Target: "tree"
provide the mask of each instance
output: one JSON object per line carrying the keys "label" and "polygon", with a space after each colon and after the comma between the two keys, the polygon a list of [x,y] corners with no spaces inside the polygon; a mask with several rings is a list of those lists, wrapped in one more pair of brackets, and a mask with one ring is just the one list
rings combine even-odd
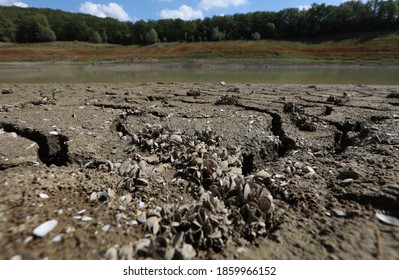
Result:
{"label": "tree", "polygon": [[252,37],[252,39],[257,41],[261,39],[261,36],[259,32],[254,32],[256,33],[253,33],[251,37]]}
{"label": "tree", "polygon": [[54,32],[51,28],[45,15],[41,14],[33,14],[35,15],[28,16],[22,19],[19,24],[16,35],[16,40],[19,42],[27,43],[38,42],[56,41],[56,36]]}
{"label": "tree", "polygon": [[274,35],[275,30],[276,28],[274,23],[269,22],[266,24],[266,28],[265,28],[267,36],[269,37],[273,37]]}
{"label": "tree", "polygon": [[158,34],[155,29],[152,28],[146,35],[146,43],[149,44],[153,44],[159,42]]}
{"label": "tree", "polygon": [[219,31],[219,27],[215,27],[214,29],[213,27],[212,34],[212,40],[215,41],[221,41],[225,39],[225,33]]}
{"label": "tree", "polygon": [[90,42],[95,43],[101,43],[102,41],[102,39],[99,33],[99,31],[98,33],[95,29],[94,31],[93,29],[92,34],[90,38]]}
{"label": "tree", "polygon": [[12,21],[8,18],[0,14],[0,41],[5,42],[14,42],[15,38],[15,33],[16,29],[15,26]]}

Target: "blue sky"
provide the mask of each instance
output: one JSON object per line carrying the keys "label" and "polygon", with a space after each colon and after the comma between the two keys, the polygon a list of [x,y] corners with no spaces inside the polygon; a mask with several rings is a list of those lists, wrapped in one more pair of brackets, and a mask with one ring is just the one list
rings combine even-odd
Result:
{"label": "blue sky", "polygon": [[338,5],[346,0],[327,0],[323,1],[307,0],[206,0],[104,0],[106,1],[96,0],[89,1],[81,0],[68,0],[64,1],[44,0],[0,0],[0,5],[14,5],[22,7],[33,7],[59,9],[70,12],[81,12],[91,14],[102,17],[111,17],[116,18],[122,21],[150,20],[157,20],[163,18],[180,18],[187,20],[198,18],[210,17],[216,15],[222,15],[260,11],[277,11],[286,8],[291,8],[295,7],[304,8],[309,7],[310,4],[315,3],[321,4],[322,3]]}

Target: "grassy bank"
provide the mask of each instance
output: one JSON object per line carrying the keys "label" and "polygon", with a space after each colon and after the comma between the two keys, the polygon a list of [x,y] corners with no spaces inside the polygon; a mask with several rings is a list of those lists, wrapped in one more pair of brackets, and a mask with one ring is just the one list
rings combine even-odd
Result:
{"label": "grassy bank", "polygon": [[365,35],[349,38],[329,38],[321,40],[293,41],[264,40],[258,41],[235,41],[188,43],[161,43],[148,46],[127,46],[104,44],[92,44],[80,42],[61,42],[30,44],[0,44],[0,62],[27,62],[62,61],[87,62],[122,60],[130,61],[151,60],[174,61],[196,59],[262,61],[288,63],[370,63],[399,64],[399,32],[375,36]]}

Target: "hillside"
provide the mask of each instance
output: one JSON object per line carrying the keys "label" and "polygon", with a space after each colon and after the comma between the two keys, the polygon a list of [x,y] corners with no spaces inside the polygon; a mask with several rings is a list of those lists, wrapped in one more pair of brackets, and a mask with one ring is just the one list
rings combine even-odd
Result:
{"label": "hillside", "polygon": [[61,61],[83,62],[88,63],[103,61],[113,61],[136,62],[153,60],[162,61],[206,60],[238,60],[246,62],[307,63],[374,63],[395,64],[399,63],[399,32],[376,35],[364,34],[350,39],[346,38],[324,38],[324,40],[289,41],[285,40],[235,41],[184,43],[161,43],[145,46],[139,46],[135,45],[127,46],[112,44],[97,44],[81,42],[55,42],[31,44],[0,43],[0,62],[28,62]]}

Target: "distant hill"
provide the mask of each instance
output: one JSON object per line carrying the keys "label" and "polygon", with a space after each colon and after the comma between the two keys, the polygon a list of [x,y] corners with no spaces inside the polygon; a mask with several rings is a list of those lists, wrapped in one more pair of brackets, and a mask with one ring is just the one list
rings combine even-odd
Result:
{"label": "distant hill", "polygon": [[60,10],[29,8],[7,7],[0,6],[0,41],[7,42],[27,43],[57,41],[83,41],[95,43],[130,44],[150,44],[160,42],[197,42],[235,40],[290,39],[317,38],[323,36],[334,36],[350,33],[395,30],[399,30],[399,0],[373,0],[366,3],[359,1],[347,1],[337,6],[321,4],[314,4],[307,10],[292,8],[286,9],[276,12],[261,11],[252,13],[230,15],[187,21],[176,19],[166,19],[154,21],[123,22],[110,18],[100,18],[86,14],[65,12]]}

